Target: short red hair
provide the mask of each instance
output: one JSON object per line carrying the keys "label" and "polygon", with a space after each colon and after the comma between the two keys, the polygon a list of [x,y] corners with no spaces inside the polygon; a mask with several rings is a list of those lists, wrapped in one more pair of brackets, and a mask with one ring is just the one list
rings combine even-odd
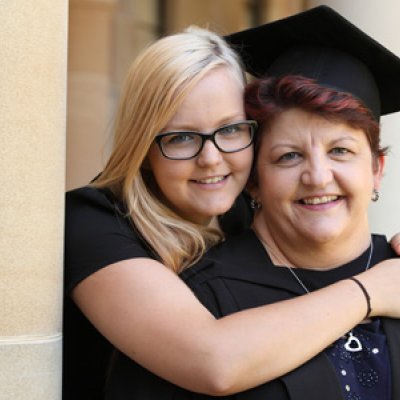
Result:
{"label": "short red hair", "polygon": [[[245,94],[245,106],[248,117],[256,120],[260,127],[259,131],[267,130],[277,115],[291,108],[297,108],[320,116],[334,122],[345,123],[355,129],[362,129],[365,133],[370,144],[372,153],[376,156],[384,155],[387,150],[380,147],[380,129],[379,124],[374,118],[372,112],[351,94],[322,86],[311,79],[293,75],[281,77],[275,77],[257,80],[247,86]],[[257,135],[255,148],[257,152],[260,135]]]}

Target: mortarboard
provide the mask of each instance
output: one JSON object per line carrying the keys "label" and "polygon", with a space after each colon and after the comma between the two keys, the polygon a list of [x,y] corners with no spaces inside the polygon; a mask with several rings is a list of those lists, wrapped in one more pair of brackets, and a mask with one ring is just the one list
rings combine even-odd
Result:
{"label": "mortarboard", "polygon": [[322,85],[350,93],[361,100],[373,113],[377,121],[381,115],[400,111],[400,58],[332,9],[326,6],[319,6],[304,12],[279,20],[232,34],[224,37],[241,56],[247,71],[257,77],[263,76],[300,75],[314,79]]}

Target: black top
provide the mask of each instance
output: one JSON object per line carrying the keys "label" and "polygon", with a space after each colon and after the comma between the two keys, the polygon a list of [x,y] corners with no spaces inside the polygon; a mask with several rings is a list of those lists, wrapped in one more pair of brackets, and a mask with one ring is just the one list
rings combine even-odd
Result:
{"label": "black top", "polygon": [[[292,298],[304,294],[304,290],[290,272],[288,268],[274,266],[266,251],[253,232],[249,230],[243,234],[228,241],[213,249],[197,265],[183,273],[182,277],[195,293],[203,304],[218,318],[241,310]],[[321,353],[302,366],[280,378],[253,389],[231,397],[235,399],[316,400],[364,399],[374,398],[372,397],[359,397],[350,397],[338,376],[331,354]],[[327,271],[296,269],[296,273],[309,290],[314,290],[354,275],[364,270],[369,256],[368,251],[346,265]],[[400,371],[400,321],[382,318],[383,331],[386,335],[390,361],[381,372],[392,371],[392,399],[400,400],[400,386],[397,382]],[[383,236],[373,236],[374,250],[371,263],[373,265],[385,259],[396,256]],[[385,361],[384,355],[378,359]]]}
{"label": "black top", "polygon": [[79,282],[100,269],[108,265],[125,259],[141,257],[152,257],[151,251],[135,232],[129,220],[124,217],[123,205],[108,191],[95,189],[90,187],[84,187],[67,193],[66,197],[64,283],[65,294],[63,320],[63,400],[99,400],[103,398],[104,383],[108,372],[110,359],[114,347],[96,330],[75,305],[69,297],[69,293]]}
{"label": "black top", "polygon": [[110,191],[97,189],[90,187],[84,187],[66,193],[65,243],[65,288],[67,293],[83,279],[102,268],[113,263],[127,259],[141,257],[153,257],[151,251],[134,230],[131,221],[125,217],[126,212],[122,203],[117,200]]}
{"label": "black top", "polygon": [[[104,398],[104,385],[110,369],[113,347],[91,324],[69,298],[70,292],[79,282],[102,268],[119,261],[138,257],[157,258],[135,230],[134,224],[126,215],[126,207],[108,190],[101,190],[90,187],[84,187],[66,193],[65,243],[65,294],[63,324],[64,337],[63,346],[63,400],[96,400]],[[241,195],[237,200],[231,211],[219,219],[227,236],[235,235],[249,226],[252,216],[247,196]],[[141,377],[136,384],[140,390],[146,390],[146,383],[154,376],[127,358],[123,363],[130,365],[135,372],[133,379],[136,383],[135,377]],[[173,391],[177,390],[175,386],[165,383],[160,378],[155,378],[159,383],[152,386],[163,388],[165,385]],[[113,381],[118,380],[119,372],[112,372]],[[130,379],[121,371],[121,378]],[[148,400],[153,397],[141,397]],[[155,399],[168,398],[160,396]],[[114,371],[120,371],[117,367]]]}

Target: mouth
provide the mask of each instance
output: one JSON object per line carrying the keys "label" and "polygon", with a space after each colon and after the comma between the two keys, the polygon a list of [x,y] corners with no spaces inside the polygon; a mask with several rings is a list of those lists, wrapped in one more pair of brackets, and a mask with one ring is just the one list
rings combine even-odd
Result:
{"label": "mouth", "polygon": [[305,205],[318,205],[330,203],[335,202],[343,198],[342,196],[334,195],[331,195],[327,196],[319,196],[306,198],[298,200],[297,203]]}
{"label": "mouth", "polygon": [[193,180],[193,182],[201,184],[214,184],[219,183],[227,179],[228,177],[228,175],[222,175],[220,176],[208,177],[208,178]]}

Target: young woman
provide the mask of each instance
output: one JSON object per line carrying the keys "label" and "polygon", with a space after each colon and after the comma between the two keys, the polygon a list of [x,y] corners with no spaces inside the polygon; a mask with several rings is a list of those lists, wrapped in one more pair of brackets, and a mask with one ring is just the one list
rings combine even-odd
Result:
{"label": "young woman", "polygon": [[[330,321],[338,326],[317,343],[295,348],[306,357],[316,353],[360,320],[365,310],[358,288],[343,282],[299,300],[247,311],[218,320],[201,304],[176,274],[197,261],[208,248],[222,240],[223,235],[217,216],[228,211],[245,185],[252,163],[252,144],[256,123],[246,119],[243,103],[244,76],[236,56],[221,38],[207,31],[195,29],[160,40],[144,51],[133,64],[127,78],[116,120],[114,149],[104,171],[91,185],[68,193],[66,203],[66,241],[65,256],[66,306],[64,360],[64,398],[118,398],[152,399],[179,398],[181,391],[173,383],[193,391],[211,394],[233,393],[261,383],[273,373],[293,368],[293,362],[271,358],[271,343],[280,342],[275,326],[277,320],[285,323],[295,339],[305,329],[322,330],[326,323],[325,301],[331,301]],[[398,317],[397,298],[390,293],[383,295],[383,289],[387,284],[400,281],[400,273],[390,263],[382,265],[371,285],[371,295],[381,300],[381,307],[375,311]],[[103,393],[104,376],[93,376],[89,370],[96,364],[110,366],[109,377]],[[81,323],[87,325],[86,317],[93,325],[87,339],[70,318],[80,318]],[[106,350],[99,356],[97,344],[92,354],[87,354],[98,330],[106,339],[95,337]],[[345,316],[341,305],[334,304],[338,297],[349,303]],[[111,363],[108,358],[108,342],[116,349]],[[301,311],[308,317],[294,323],[293,317]],[[86,354],[90,357],[83,370],[78,368]],[[79,309],[74,309],[70,297]]]}

